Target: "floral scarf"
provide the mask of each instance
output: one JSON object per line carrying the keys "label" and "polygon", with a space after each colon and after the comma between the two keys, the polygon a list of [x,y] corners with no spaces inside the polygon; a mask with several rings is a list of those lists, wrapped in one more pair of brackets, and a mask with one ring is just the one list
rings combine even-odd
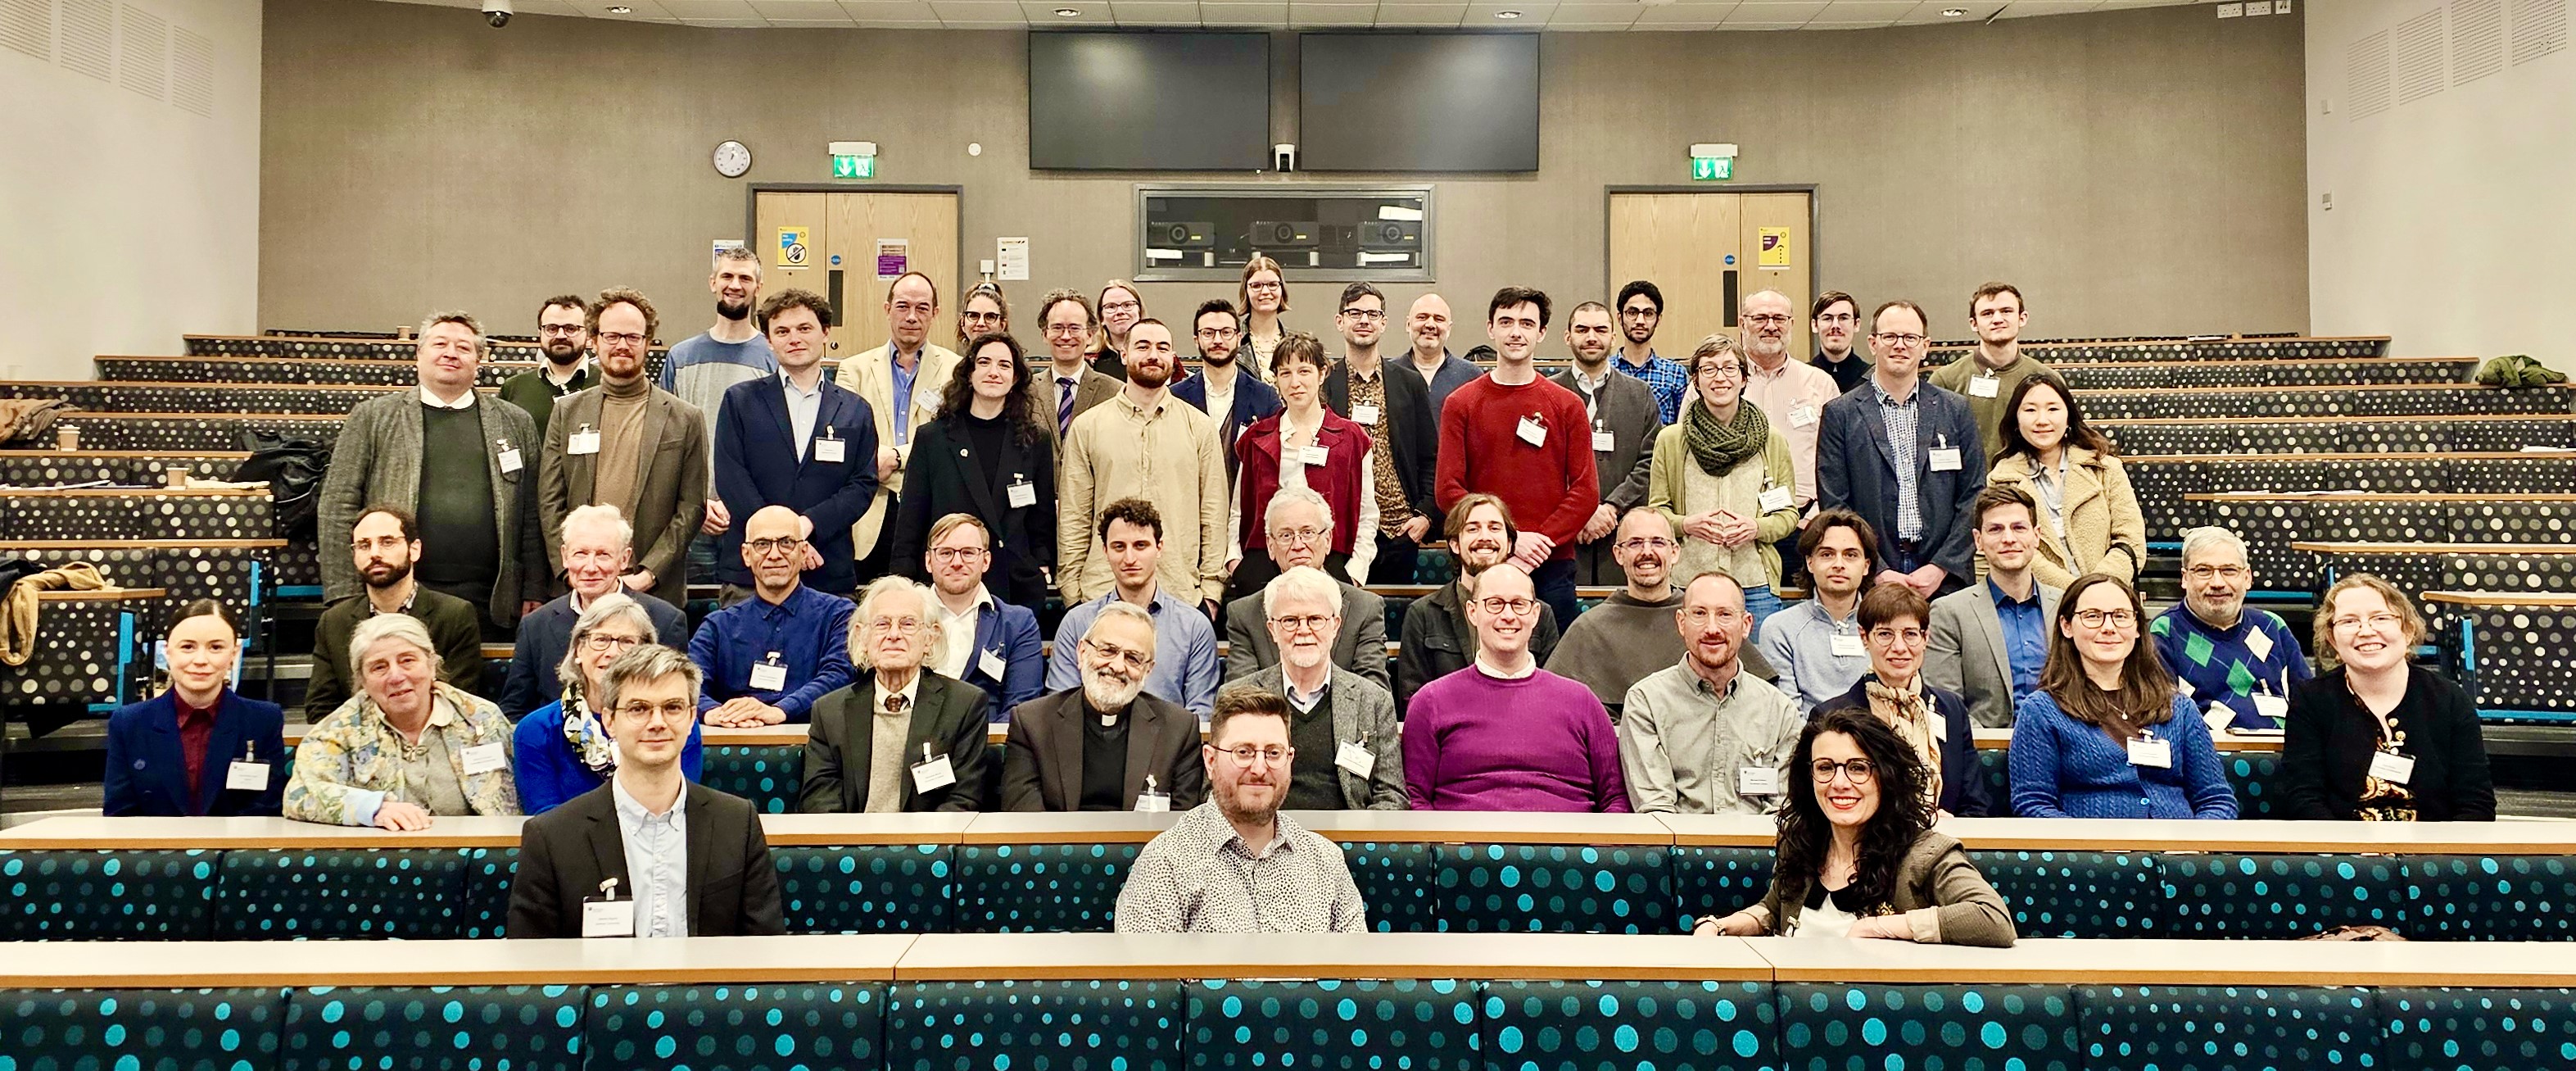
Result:
{"label": "floral scarf", "polygon": [[614,773],[617,763],[614,745],[596,714],[589,709],[582,697],[579,685],[567,683],[562,694],[563,734],[575,758],[593,774],[604,778]]}

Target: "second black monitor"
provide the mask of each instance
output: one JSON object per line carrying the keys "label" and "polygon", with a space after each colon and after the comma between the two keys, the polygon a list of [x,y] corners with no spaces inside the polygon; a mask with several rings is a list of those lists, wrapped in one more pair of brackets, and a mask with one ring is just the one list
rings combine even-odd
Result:
{"label": "second black monitor", "polygon": [[1307,33],[1299,35],[1299,167],[1308,171],[1527,172],[1539,170],[1539,33],[1376,33]]}

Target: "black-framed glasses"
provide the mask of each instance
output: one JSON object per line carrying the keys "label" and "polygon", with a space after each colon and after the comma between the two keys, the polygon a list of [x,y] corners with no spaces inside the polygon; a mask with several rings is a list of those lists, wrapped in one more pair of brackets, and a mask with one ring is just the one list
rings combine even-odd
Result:
{"label": "black-framed glasses", "polygon": [[806,541],[799,537],[778,537],[749,540],[745,544],[756,556],[766,556],[776,553],[793,553],[802,547]]}
{"label": "black-framed glasses", "polygon": [[1868,758],[1855,758],[1839,762],[1827,759],[1814,760],[1811,766],[1812,779],[1819,785],[1832,783],[1837,773],[1843,774],[1855,785],[1867,784],[1874,780],[1875,770],[1874,764]]}

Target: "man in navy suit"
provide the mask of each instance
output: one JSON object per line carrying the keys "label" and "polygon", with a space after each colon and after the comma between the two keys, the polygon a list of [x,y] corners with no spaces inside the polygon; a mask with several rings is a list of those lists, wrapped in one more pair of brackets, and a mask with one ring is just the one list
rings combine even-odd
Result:
{"label": "man in navy suit", "polygon": [[[1239,316],[1232,304],[1222,299],[1212,299],[1199,305],[1193,323],[1202,372],[1172,384],[1171,395],[1209,415],[1216,422],[1229,482],[1235,477],[1238,461],[1234,449],[1235,438],[1244,428],[1283,409],[1283,401],[1274,389],[1255,375],[1244,375],[1236,357],[1243,340]],[[1210,412],[1212,395],[1224,412]]]}
{"label": "man in navy suit", "polygon": [[1007,722],[1010,708],[1044,693],[1044,656],[1039,627],[1033,609],[1001,602],[986,589],[983,579],[990,565],[989,532],[975,515],[958,511],[933,522],[924,563],[937,594],[938,608],[933,614],[946,636],[942,660],[928,668],[939,674],[979,688],[987,695],[990,721]]}
{"label": "man in navy suit", "polygon": [[1904,584],[1929,599],[1961,589],[1973,579],[1974,500],[1985,485],[1987,466],[1976,421],[1964,397],[1924,382],[1920,366],[1927,344],[1927,320],[1920,306],[1901,299],[1881,306],[1873,317],[1869,342],[1877,361],[1868,381],[1828,403],[1823,410],[1817,456],[1818,501],[1825,509],[1850,509],[1866,519],[1878,535],[1882,568],[1875,582]]}
{"label": "man in navy suit", "polygon": [[[851,528],[870,504],[882,475],[872,411],[863,398],[823,377],[820,365],[833,312],[824,297],[792,288],[764,301],[758,313],[780,369],[779,373],[728,387],[720,404],[715,449],[715,484],[729,514],[746,518],[766,506],[785,506],[800,517],[799,537],[806,541],[803,584],[844,597],[858,587]],[[749,596],[752,578],[741,556],[742,525],[723,533],[717,574],[724,586],[721,603],[729,606]]]}

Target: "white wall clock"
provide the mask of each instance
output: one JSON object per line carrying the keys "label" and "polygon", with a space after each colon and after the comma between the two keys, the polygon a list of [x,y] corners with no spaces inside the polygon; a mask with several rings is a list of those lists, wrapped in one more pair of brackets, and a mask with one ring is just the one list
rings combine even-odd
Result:
{"label": "white wall clock", "polygon": [[727,140],[720,143],[713,151],[712,164],[719,174],[727,178],[739,178],[752,167],[752,154],[744,144],[736,140]]}

